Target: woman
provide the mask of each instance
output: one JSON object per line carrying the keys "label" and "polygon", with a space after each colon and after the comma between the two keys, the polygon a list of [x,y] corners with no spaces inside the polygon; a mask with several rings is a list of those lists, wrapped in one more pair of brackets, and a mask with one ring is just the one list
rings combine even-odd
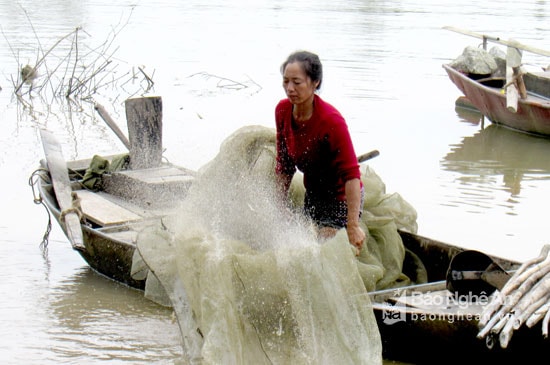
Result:
{"label": "woman", "polygon": [[305,213],[319,226],[319,237],[329,238],[335,235],[338,230],[345,227],[350,243],[355,247],[358,256],[366,236],[359,224],[363,198],[363,190],[358,162],[345,120],[334,107],[320,98],[315,92],[320,89],[322,81],[322,65],[317,55],[306,51],[299,51],[290,55],[281,67],[283,85],[287,98],[280,101],[276,107],[275,112],[277,135],[277,149],[276,172],[278,186],[282,194],[286,197],[294,173],[299,169],[304,175],[304,184],[306,191],[304,206]]}

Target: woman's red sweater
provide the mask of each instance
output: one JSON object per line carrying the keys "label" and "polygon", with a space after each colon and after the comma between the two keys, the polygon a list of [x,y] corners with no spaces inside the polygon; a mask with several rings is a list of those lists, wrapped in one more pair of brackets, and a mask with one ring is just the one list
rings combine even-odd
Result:
{"label": "woman's red sweater", "polygon": [[356,155],[345,120],[336,108],[315,95],[313,114],[307,122],[296,122],[292,115],[292,105],[288,99],[281,100],[276,107],[275,112],[277,135],[277,146],[276,173],[293,176],[297,167],[304,175],[304,184],[308,195],[317,200],[345,200],[345,182],[355,178],[360,178],[360,170]]}

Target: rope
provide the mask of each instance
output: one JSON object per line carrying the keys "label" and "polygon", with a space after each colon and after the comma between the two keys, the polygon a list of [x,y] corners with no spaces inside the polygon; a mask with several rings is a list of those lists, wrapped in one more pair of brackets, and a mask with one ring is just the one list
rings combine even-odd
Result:
{"label": "rope", "polygon": [[44,203],[42,198],[35,188],[39,178],[41,178],[46,182],[51,182],[47,179],[48,175],[48,170],[43,168],[39,168],[33,172],[29,178],[28,182],[32,189],[33,195],[33,201],[35,204],[39,204],[43,206],[46,211],[48,218],[46,228],[39,246],[45,255],[48,249],[49,238],[52,228],[51,215],[48,209]]}
{"label": "rope", "polygon": [[73,200],[73,206],[69,208],[63,210],[60,214],[60,221],[63,223],[65,223],[65,216],[70,213],[76,213],[78,216],[80,221],[82,218],[82,213],[79,207],[75,206]]}

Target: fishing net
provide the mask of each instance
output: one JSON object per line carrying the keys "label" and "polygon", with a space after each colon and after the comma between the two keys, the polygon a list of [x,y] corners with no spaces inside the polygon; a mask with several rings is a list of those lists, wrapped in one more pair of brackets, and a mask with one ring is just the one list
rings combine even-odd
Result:
{"label": "fishing net", "polygon": [[149,270],[146,291],[149,297],[158,299],[164,296],[174,308],[181,331],[188,363],[217,364],[382,364],[380,334],[366,291],[407,284],[410,280],[401,272],[405,251],[397,228],[416,232],[416,211],[397,194],[386,194],[384,184],[370,168],[364,167],[362,173],[366,196],[362,225],[371,234],[359,257],[355,257],[354,248],[349,244],[345,230],[340,230],[334,238],[321,243],[316,238],[314,228],[300,213],[304,192],[299,173],[293,180],[290,190],[292,209],[281,209],[274,197],[275,130],[253,125],[239,130],[222,143],[218,156],[201,169],[178,214],[165,218],[158,227],[145,229],[138,238],[135,264],[142,258]]}

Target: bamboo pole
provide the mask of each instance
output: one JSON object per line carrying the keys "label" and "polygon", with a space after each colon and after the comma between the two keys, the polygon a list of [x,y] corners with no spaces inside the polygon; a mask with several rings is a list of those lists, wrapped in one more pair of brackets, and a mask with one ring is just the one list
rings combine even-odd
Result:
{"label": "bamboo pole", "polygon": [[499,44],[516,48],[537,54],[550,57],[550,51],[527,45],[514,40],[506,41],[498,37],[482,34],[470,31],[455,27],[449,26],[444,26],[443,29],[455,32],[484,40],[484,42],[489,41]]}

